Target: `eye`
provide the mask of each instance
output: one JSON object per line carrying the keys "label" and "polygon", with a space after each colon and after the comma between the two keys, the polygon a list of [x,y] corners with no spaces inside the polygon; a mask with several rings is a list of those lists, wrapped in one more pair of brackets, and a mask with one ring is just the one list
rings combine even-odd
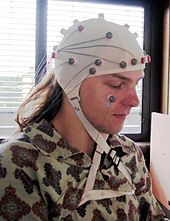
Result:
{"label": "eye", "polygon": [[108,86],[114,89],[120,89],[124,88],[125,84],[123,83],[108,83]]}

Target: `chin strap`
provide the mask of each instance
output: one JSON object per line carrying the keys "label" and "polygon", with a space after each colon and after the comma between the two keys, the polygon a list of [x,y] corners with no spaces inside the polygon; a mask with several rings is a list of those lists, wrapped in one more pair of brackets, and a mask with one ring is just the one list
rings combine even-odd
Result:
{"label": "chin strap", "polygon": [[[97,200],[101,199],[112,198],[125,195],[129,195],[134,194],[135,190],[136,189],[131,189],[133,190],[128,192],[124,192],[109,190],[95,190],[93,189],[96,177],[97,171],[99,167],[101,160],[101,156],[104,151],[103,150],[100,146],[97,145],[96,151],[95,151],[92,163],[87,180],[86,184],[85,189],[80,202],[78,206],[80,206],[90,200]],[[126,177],[130,184],[132,184],[132,182],[128,173],[124,166],[123,166],[120,161],[118,168],[123,174]],[[117,157],[118,161],[120,160],[119,157]],[[112,160],[114,158],[113,154],[112,156]]]}
{"label": "chin strap", "polygon": [[101,160],[101,156],[103,152],[104,152],[110,156],[118,166],[119,171],[123,174],[131,185],[132,185],[132,181],[130,175],[121,162],[119,157],[116,156],[116,151],[109,146],[106,141],[108,137],[108,135],[100,133],[87,119],[83,113],[80,106],[79,101],[79,97],[77,96],[71,96],[71,93],[68,97],[78,117],[86,129],[89,134],[92,138],[97,144],[96,151],[95,151],[91,166],[87,180],[84,192],[81,200],[79,206],[83,205],[86,202],[90,200],[95,200],[109,198],[118,197],[118,196],[134,194],[135,190],[136,189],[132,189],[132,191],[128,192],[122,192],[110,190],[93,190],[94,185],[96,177],[97,171],[99,167]]}

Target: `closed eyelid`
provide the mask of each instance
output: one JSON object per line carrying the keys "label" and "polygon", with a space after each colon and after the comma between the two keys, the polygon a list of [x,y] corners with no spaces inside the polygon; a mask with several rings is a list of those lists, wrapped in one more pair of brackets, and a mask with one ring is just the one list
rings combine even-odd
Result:
{"label": "closed eyelid", "polygon": [[116,82],[112,83],[114,82],[110,82],[106,84],[108,85],[108,86],[114,89],[120,89],[125,87],[125,83],[121,82],[114,83]]}
{"label": "closed eyelid", "polygon": [[126,80],[119,78],[109,78],[111,79],[107,79],[106,82],[117,84],[126,82]]}
{"label": "closed eyelid", "polygon": [[122,81],[118,81],[120,80],[115,81],[112,80],[108,82],[108,83],[115,85],[113,84],[117,85],[125,83]]}
{"label": "closed eyelid", "polygon": [[127,82],[131,81],[131,79],[124,76],[114,74],[113,76],[112,74],[112,78],[116,80],[120,80],[123,81],[121,80],[125,81],[129,81]]}

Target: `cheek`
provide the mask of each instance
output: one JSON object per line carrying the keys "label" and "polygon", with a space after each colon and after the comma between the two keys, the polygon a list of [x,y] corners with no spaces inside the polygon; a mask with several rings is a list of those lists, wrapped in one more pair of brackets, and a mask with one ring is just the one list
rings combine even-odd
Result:
{"label": "cheek", "polygon": [[81,106],[83,110],[84,110],[89,113],[91,112],[98,111],[96,110],[100,111],[103,107],[105,103],[105,101],[104,97],[100,96],[102,95],[96,94],[90,94],[88,95],[87,95],[81,98],[80,103]]}
{"label": "cheek", "polygon": [[99,115],[105,115],[105,114],[108,110],[108,108],[115,108],[112,106],[116,106],[114,104],[118,102],[109,103],[109,96],[114,96],[116,99],[117,102],[118,93],[119,95],[118,91],[113,91],[113,89],[108,87],[108,86],[101,84],[94,84],[89,86],[88,87],[88,88],[85,87],[86,85],[80,89],[80,105],[82,109],[82,110],[87,117],[88,114],[88,117],[93,116],[93,118],[99,117]]}
{"label": "cheek", "polygon": [[115,103],[115,101],[113,101],[112,103],[109,99],[109,97],[114,97],[113,99],[115,98],[116,101],[116,98],[117,97],[116,93],[113,93],[113,91],[108,89],[106,90],[100,90],[102,89],[99,90],[94,94],[90,96],[89,95],[89,100],[87,100],[88,102],[89,110],[96,110],[97,115],[98,114],[102,113],[100,114],[105,114],[107,112],[108,108],[113,107]]}
{"label": "cheek", "polygon": [[115,102],[112,103],[114,104],[116,102],[119,102],[117,103],[122,102],[120,101],[126,99],[127,95],[128,95],[129,91],[128,89],[118,89],[116,90],[108,90],[107,93],[108,94],[107,99],[110,100],[108,99],[111,95],[112,96],[115,98]]}
{"label": "cheek", "polygon": [[93,91],[86,93],[86,95],[83,94],[81,97],[80,102],[80,103],[82,110],[86,116],[90,120],[94,119],[93,120],[99,117],[99,115],[103,115],[107,110],[107,94],[103,94],[99,92],[101,91]]}

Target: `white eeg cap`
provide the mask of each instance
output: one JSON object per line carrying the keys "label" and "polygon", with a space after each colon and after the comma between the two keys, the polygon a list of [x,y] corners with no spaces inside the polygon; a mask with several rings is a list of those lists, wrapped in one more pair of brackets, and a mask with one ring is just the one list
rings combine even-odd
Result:
{"label": "white eeg cap", "polygon": [[67,30],[62,30],[61,32],[64,36],[62,40],[59,45],[54,47],[55,57],[55,73],[58,82],[65,92],[67,94],[83,81],[85,77],[93,76],[130,71],[140,70],[145,68],[145,63],[148,63],[150,61],[150,57],[143,52],[138,43],[136,39],[136,33],[133,34],[129,31],[127,26],[122,26],[105,20],[101,15],[98,19],[91,19],[80,22],[76,20],[72,26]]}

